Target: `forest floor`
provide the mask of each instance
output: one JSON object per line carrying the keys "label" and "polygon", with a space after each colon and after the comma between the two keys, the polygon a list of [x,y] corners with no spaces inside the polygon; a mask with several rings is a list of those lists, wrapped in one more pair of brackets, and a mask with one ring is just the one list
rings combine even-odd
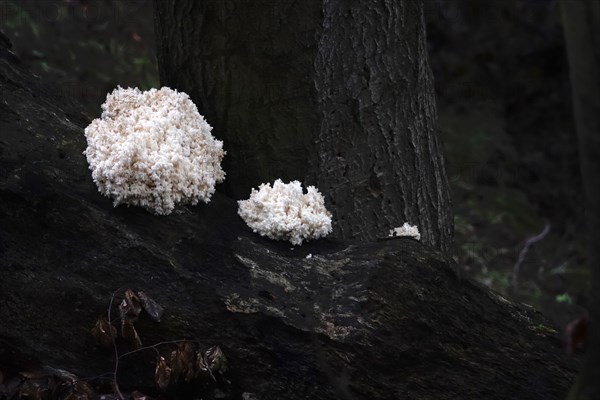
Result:
{"label": "forest floor", "polygon": [[483,2],[475,0],[426,1],[426,15],[431,66],[435,77],[440,127],[447,157],[449,178],[455,211],[455,237],[457,262],[473,277],[509,297],[535,306],[560,326],[582,315],[587,304],[589,274],[584,257],[584,228],[581,184],[577,150],[577,138],[572,114],[568,68],[557,1],[514,0],[499,2]]}
{"label": "forest floor", "polygon": [[[471,276],[495,290],[539,309],[560,326],[581,315],[587,303],[589,273],[584,261],[582,199],[575,130],[571,109],[568,72],[557,1],[508,0],[501,2],[483,2],[476,0],[427,0],[426,17],[431,64],[436,83],[440,129],[445,146],[455,213],[455,259]],[[13,1],[1,0],[0,7],[4,33],[9,37],[17,54],[36,74],[57,82],[67,94],[83,102],[91,119],[97,117],[106,95],[118,85],[148,89],[159,85],[154,43],[152,5],[150,0],[127,1],[107,0],[95,2],[76,0],[49,2],[42,0]]]}

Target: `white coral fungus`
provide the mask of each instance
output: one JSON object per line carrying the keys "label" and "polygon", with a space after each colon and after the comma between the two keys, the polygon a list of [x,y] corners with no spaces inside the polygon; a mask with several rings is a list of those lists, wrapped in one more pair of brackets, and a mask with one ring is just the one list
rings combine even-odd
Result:
{"label": "white coral fungus", "polygon": [[156,214],[163,215],[170,214],[177,203],[190,203],[194,205],[200,200],[208,203],[215,190],[215,184],[224,181],[225,174],[219,165],[225,154],[222,141],[216,140],[211,134],[212,127],[207,123],[187,94],[165,87],[142,92],[136,88],[118,88],[108,95],[102,107],[103,111],[101,118],[94,120],[85,130],[88,146],[85,151],[93,179],[102,195],[113,198],[115,207],[121,203],[141,206]]}
{"label": "white coral fungus", "polygon": [[250,228],[261,235],[272,239],[287,240],[294,245],[301,245],[303,240],[316,239],[325,236],[332,232],[331,221],[331,215],[325,207],[323,195],[313,186],[308,186],[305,195],[299,181],[293,181],[287,184],[278,179],[272,184],[261,184],[258,190],[252,189],[250,199],[238,201],[239,208],[238,213]]}
{"label": "white coral fungus", "polygon": [[416,239],[416,240],[420,240],[421,236],[417,226],[413,226],[405,222],[401,227],[397,227],[389,231],[389,237],[412,237]]}

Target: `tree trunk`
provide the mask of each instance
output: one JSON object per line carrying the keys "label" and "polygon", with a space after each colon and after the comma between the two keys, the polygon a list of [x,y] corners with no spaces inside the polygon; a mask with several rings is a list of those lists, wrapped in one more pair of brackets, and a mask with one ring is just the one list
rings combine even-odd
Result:
{"label": "tree trunk", "polygon": [[591,270],[590,318],[591,322],[586,351],[586,359],[578,381],[570,395],[569,399],[588,400],[600,398],[600,226],[600,187],[598,183],[600,174],[600,3],[595,0],[569,0],[562,2],[563,24],[567,44],[573,100],[579,145],[580,161],[585,193],[585,210],[587,227],[588,255],[587,262]]}
{"label": "tree trunk", "polygon": [[251,187],[280,178],[316,185],[325,195],[327,205],[334,214],[334,235],[339,238],[370,240],[387,235],[388,230],[406,222],[419,225],[423,242],[448,251],[452,235],[452,216],[441,146],[437,136],[433,84],[427,59],[422,4],[417,1],[358,2],[341,0],[273,1],[182,1],[154,1],[160,75],[162,84],[187,92],[215,129],[214,134],[224,141],[228,154],[225,161],[227,192],[237,198],[247,198]]}

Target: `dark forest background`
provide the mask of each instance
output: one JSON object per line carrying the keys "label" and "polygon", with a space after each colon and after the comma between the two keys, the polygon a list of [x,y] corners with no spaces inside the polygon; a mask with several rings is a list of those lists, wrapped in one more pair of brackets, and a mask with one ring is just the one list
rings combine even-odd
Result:
{"label": "dark forest background", "polygon": [[[455,258],[466,273],[501,293],[539,308],[561,326],[580,315],[587,302],[589,273],[584,261],[582,195],[575,130],[571,104],[567,62],[558,4],[556,0],[426,0],[426,16],[430,63],[434,74],[441,135],[444,145],[455,213]],[[0,28],[12,42],[14,50],[25,64],[41,78],[56,82],[64,93],[77,99],[84,105],[90,118],[98,117],[106,94],[119,85],[148,89],[159,85],[154,38],[151,0],[56,0],[1,0],[0,5]],[[541,233],[534,244],[530,239]]]}

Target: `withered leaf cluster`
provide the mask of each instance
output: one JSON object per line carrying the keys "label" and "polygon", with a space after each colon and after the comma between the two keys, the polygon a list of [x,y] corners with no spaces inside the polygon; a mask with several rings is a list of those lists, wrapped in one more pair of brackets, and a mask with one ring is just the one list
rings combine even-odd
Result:
{"label": "withered leaf cluster", "polygon": [[156,384],[159,389],[165,391],[171,386],[181,382],[190,383],[196,381],[203,382],[207,382],[211,379],[216,380],[215,375],[224,373],[227,369],[227,360],[219,346],[214,346],[203,352],[200,350],[196,350],[191,342],[186,341],[178,344],[177,349],[171,352],[167,362],[164,356],[159,356],[156,361],[155,378]]}
{"label": "withered leaf cluster", "polygon": [[0,399],[14,400],[18,399],[37,400],[55,399],[64,400],[93,400],[98,399],[98,396],[90,385],[86,382],[78,379],[73,375],[65,371],[47,367],[33,372],[22,372],[17,375],[5,380],[3,375],[0,372]]}
{"label": "withered leaf cluster", "polygon": [[[135,328],[134,323],[139,317],[142,311],[145,311],[149,318],[156,322],[160,322],[164,311],[163,307],[156,302],[142,291],[134,292],[130,289],[126,289],[122,300],[118,307],[121,322],[120,335],[125,341],[135,348],[142,348],[142,342]],[[95,325],[92,329],[92,334],[97,344],[103,347],[108,347],[112,346],[117,336],[117,330],[106,318],[102,317],[96,321]]]}

